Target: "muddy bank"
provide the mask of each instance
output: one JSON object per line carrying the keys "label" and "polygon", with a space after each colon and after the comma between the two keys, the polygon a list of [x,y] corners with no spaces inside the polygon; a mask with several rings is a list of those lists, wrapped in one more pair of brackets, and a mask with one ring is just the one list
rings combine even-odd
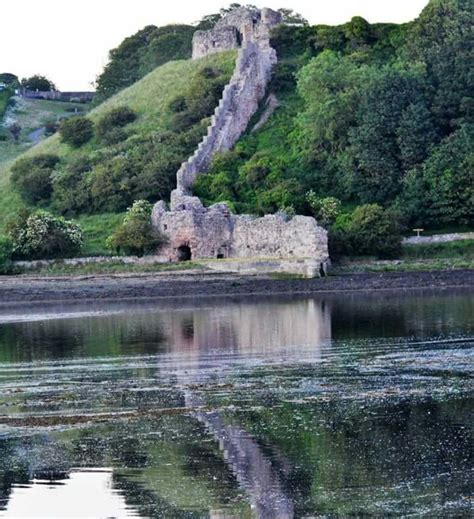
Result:
{"label": "muddy bank", "polygon": [[429,289],[462,288],[460,287],[474,288],[474,270],[452,270],[454,271],[388,273],[363,273],[335,276],[319,279],[275,279],[269,276],[247,276],[223,274],[205,274],[196,272],[122,275],[96,275],[92,276],[42,277],[27,276],[15,277],[0,277],[0,304],[4,305],[16,302],[45,301],[151,298],[174,298],[212,296],[225,296],[263,294],[308,294],[330,292]]}

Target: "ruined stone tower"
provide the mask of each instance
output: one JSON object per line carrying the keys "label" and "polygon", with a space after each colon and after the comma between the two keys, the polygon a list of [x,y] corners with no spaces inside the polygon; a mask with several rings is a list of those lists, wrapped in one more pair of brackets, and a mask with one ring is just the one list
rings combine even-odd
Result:
{"label": "ruined stone tower", "polygon": [[270,30],[281,22],[281,14],[266,8],[261,10],[241,7],[220,20],[211,31],[196,31],[193,40],[193,59],[235,48],[239,50],[234,72],[215,111],[206,135],[192,156],[182,165],[177,174],[177,186],[171,195],[170,211],[162,200],[154,206],[152,218],[154,227],[167,237],[167,244],[159,252],[169,261],[193,259],[220,258],[305,259],[308,263],[308,275],[315,275],[325,271],[328,263],[327,234],[313,218],[298,216],[289,218],[282,214],[266,216],[262,218],[232,215],[226,204],[218,204],[206,209],[197,197],[192,196],[192,188],[197,175],[207,172],[213,158],[217,153],[230,150],[245,131],[249,123],[265,96],[273,67],[277,61],[276,51],[270,46]]}

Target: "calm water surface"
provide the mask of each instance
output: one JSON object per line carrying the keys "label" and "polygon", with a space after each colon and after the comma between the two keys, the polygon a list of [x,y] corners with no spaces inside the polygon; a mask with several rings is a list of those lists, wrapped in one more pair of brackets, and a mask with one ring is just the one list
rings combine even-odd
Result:
{"label": "calm water surface", "polygon": [[399,294],[320,296],[311,299],[265,298],[133,303],[98,303],[0,308],[0,517],[268,518],[319,517],[470,517],[472,512],[472,477],[474,298],[469,292],[428,292]]}

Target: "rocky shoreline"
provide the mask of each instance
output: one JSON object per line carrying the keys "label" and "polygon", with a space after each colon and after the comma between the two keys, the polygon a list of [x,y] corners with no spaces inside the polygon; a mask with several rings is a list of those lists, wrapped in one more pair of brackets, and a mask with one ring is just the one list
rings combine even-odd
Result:
{"label": "rocky shoreline", "polygon": [[52,277],[26,276],[8,276],[0,277],[0,305],[5,306],[17,303],[64,301],[111,300],[149,298],[172,298],[215,297],[286,294],[312,294],[338,292],[371,291],[395,290],[400,291],[426,289],[446,289],[459,288],[474,289],[474,270],[459,270],[444,271],[364,273],[350,274],[311,279],[295,279],[271,276],[246,276],[235,274],[204,273],[197,271],[151,274],[130,274]]}

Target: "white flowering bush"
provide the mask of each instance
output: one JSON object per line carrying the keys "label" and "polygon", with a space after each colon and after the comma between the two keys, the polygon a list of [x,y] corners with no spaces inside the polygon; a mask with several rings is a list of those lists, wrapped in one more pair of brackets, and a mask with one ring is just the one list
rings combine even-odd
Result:
{"label": "white flowering bush", "polygon": [[13,253],[16,258],[27,259],[40,259],[68,257],[80,252],[83,242],[83,235],[80,226],[74,222],[65,219],[61,217],[57,217],[45,211],[38,211],[31,214],[25,214],[19,215],[17,219],[9,225],[8,229],[9,235],[13,243]]}
{"label": "white flowering bush", "polygon": [[151,203],[145,200],[136,200],[131,207],[128,208],[126,215],[124,219],[124,224],[134,219],[141,219],[150,220],[153,207]]}
{"label": "white flowering bush", "polygon": [[312,189],[306,195],[306,199],[316,217],[322,225],[327,226],[335,222],[341,211],[341,201],[334,197],[319,198]]}

